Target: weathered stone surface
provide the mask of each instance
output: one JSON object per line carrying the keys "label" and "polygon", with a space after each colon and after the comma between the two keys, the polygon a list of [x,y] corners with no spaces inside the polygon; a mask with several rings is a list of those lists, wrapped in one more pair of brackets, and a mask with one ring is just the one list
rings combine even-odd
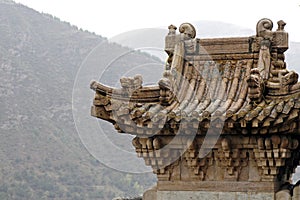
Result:
{"label": "weathered stone surface", "polygon": [[[251,200],[273,200],[274,198],[274,194],[272,193],[268,193],[260,192],[262,193],[240,192],[222,192],[192,191],[159,191],[157,194],[157,200],[200,200],[198,199],[205,200]],[[145,199],[143,200],[147,200],[149,199]]]}
{"label": "weathered stone surface", "polygon": [[291,200],[291,194],[289,190],[283,190],[276,193],[276,200]]}
{"label": "weathered stone surface", "polygon": [[300,188],[299,184],[300,182],[299,182],[294,186],[293,191],[293,195],[292,200],[296,200],[300,199]]}
{"label": "weathered stone surface", "polygon": [[117,197],[112,200],[142,200],[142,197],[136,197],[132,198],[128,197]]}
{"label": "weathered stone surface", "polygon": [[143,200],[157,200],[157,191],[156,187],[153,188],[148,190],[144,192],[143,196]]}

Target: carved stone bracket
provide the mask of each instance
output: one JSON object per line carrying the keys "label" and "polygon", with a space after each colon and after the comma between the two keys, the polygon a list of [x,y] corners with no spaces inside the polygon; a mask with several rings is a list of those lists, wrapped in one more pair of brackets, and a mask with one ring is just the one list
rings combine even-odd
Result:
{"label": "carved stone bracket", "polygon": [[246,167],[248,164],[248,157],[246,151],[241,150],[236,148],[235,149],[231,149],[230,140],[231,139],[225,138],[221,141],[222,147],[223,148],[218,150],[218,161],[223,169],[225,169],[224,178],[224,180],[232,180],[236,181],[240,178],[239,177],[242,167]]}
{"label": "carved stone bracket", "polygon": [[292,172],[291,169],[284,171],[280,171],[281,167],[285,167],[289,158],[290,160],[292,155],[292,151],[298,147],[298,140],[285,137],[286,136],[276,136],[276,135],[269,138],[259,138],[257,142],[258,144],[258,148],[254,150],[254,155],[257,162],[257,165],[261,172],[263,181],[270,181],[279,180],[284,182],[288,181]]}
{"label": "carved stone bracket", "polygon": [[194,141],[189,145],[188,143],[189,148],[187,150],[184,154],[184,158],[190,171],[192,172],[190,175],[191,179],[195,180],[199,180],[203,181],[205,178],[207,170],[207,168],[213,164],[213,159],[212,152],[207,155],[206,157],[202,158],[199,157],[199,149],[196,143]]}
{"label": "carved stone bracket", "polygon": [[[209,153],[205,157],[201,157],[200,152],[203,140],[203,137],[196,137],[193,141],[182,138],[177,141],[179,142],[172,143],[171,147],[166,147],[172,138],[165,139],[161,136],[157,136],[152,138],[137,138],[133,139],[133,144],[139,157],[143,157],[146,164],[152,167],[155,174],[157,174],[159,181],[196,181],[207,181],[211,180],[218,181],[262,181],[271,182],[278,181],[283,183],[288,181],[299,161],[298,154],[292,153],[298,146],[298,140],[282,136],[273,135],[275,136],[265,138],[259,137],[221,137],[213,149],[209,150]],[[290,168],[284,167],[288,162]]]}

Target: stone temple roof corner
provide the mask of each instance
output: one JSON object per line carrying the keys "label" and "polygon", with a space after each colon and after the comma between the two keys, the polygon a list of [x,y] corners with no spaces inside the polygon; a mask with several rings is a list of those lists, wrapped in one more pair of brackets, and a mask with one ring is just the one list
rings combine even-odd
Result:
{"label": "stone temple roof corner", "polygon": [[300,103],[300,86],[297,73],[288,70],[284,53],[289,48],[288,33],[284,30],[286,24],[283,20],[278,21],[276,30],[273,29],[273,23],[270,19],[264,18],[257,22],[256,33],[248,37],[212,38],[196,38],[196,30],[192,24],[184,23],[177,28],[174,24],[168,27],[169,31],[165,38],[165,50],[168,56],[163,74],[156,86],[143,86],[143,78],[139,75],[121,78],[121,88],[115,88],[93,81],[90,87],[96,92],[91,110],[92,116],[111,122],[119,132],[130,134],[135,136],[132,143],[136,150],[138,156],[144,158],[146,165],[151,166],[158,179],[157,186],[143,195],[145,200],[154,199],[159,200],[166,199],[166,194],[176,196],[184,194],[190,198],[200,195],[206,195],[208,199],[212,199],[215,194],[220,197],[226,193],[228,199],[238,199],[236,195],[244,195],[245,199],[287,199],[294,194],[293,199],[300,199],[300,187],[287,187],[290,178],[300,160],[300,149],[299,145],[300,137],[299,119]]}
{"label": "stone temple roof corner", "polygon": [[[273,31],[273,22],[269,19],[264,18],[257,23],[256,35],[247,37],[202,39],[195,38],[197,32],[191,23],[183,23],[179,28],[179,34],[176,33],[176,26],[170,25],[168,34],[165,39],[165,50],[169,56],[161,79],[156,86],[142,87],[143,78],[139,75],[132,78],[123,77],[120,81],[122,88],[118,89],[105,86],[94,81],[91,86],[96,92],[92,115],[114,123],[119,130],[136,135],[138,133],[147,135],[156,126],[161,127],[168,123],[174,127],[178,124],[187,121],[191,124],[200,122],[204,124],[219,117],[225,117],[225,128],[246,132],[258,132],[264,133],[272,131],[276,132],[286,128],[287,123],[291,132],[295,131],[293,120],[285,117],[290,113],[295,113],[291,116],[298,116],[299,103],[298,96],[300,89],[297,72],[287,70],[284,53],[288,48],[288,33],[284,31],[285,21],[279,20],[277,31]],[[131,122],[136,123],[135,130],[131,131]],[[259,123],[263,128],[257,129]],[[121,105],[130,105],[125,107]]]}

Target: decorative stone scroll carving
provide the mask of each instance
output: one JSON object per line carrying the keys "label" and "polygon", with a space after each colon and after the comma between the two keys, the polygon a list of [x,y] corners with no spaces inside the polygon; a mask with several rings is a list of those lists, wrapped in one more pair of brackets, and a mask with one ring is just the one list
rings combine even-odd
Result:
{"label": "decorative stone scroll carving", "polygon": [[272,30],[273,26],[273,22],[269,19],[268,18],[264,18],[260,20],[259,21],[257,24],[256,30],[257,34],[257,37],[261,37],[265,39],[270,40],[273,38],[273,34]]}
{"label": "decorative stone scroll carving", "polygon": [[185,23],[181,24],[179,28],[179,32],[181,33],[183,37],[181,38],[184,40],[191,39],[195,38],[196,34],[196,31],[193,25],[189,23]]}
{"label": "decorative stone scroll carving", "polygon": [[259,53],[259,57],[257,65],[254,69],[251,70],[251,74],[247,81],[249,86],[248,90],[249,94],[249,97],[253,102],[258,103],[262,101],[264,94],[265,87],[265,83],[269,78],[270,74],[271,60],[270,50],[271,46],[271,41],[273,37],[273,33],[272,30],[273,26],[273,22],[269,19],[265,18],[262,18],[257,24],[256,30],[257,34],[256,36],[263,39],[258,40],[260,41]]}
{"label": "decorative stone scroll carving", "polygon": [[192,24],[188,23],[182,23],[179,28],[179,33],[181,33],[177,35],[176,32],[177,27],[173,25],[171,25],[167,28],[169,28],[169,32],[165,39],[165,50],[169,55],[168,62],[170,63],[172,60],[174,51],[176,44],[177,44],[182,41],[187,41],[195,38],[196,34],[196,30]]}

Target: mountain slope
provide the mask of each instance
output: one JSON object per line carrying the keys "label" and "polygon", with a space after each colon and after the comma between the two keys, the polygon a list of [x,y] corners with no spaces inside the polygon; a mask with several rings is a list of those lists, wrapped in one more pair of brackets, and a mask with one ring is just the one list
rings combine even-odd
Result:
{"label": "mountain slope", "polygon": [[[0,6],[0,103],[0,132],[1,136],[0,147],[0,199],[110,199],[119,195],[125,196],[130,194],[137,195],[152,184],[154,180],[153,175],[134,175],[117,172],[104,166],[87,152],[80,140],[76,130],[72,115],[72,89],[76,74],[82,62],[95,46],[101,43],[105,43],[103,52],[107,53],[119,51],[123,52],[129,50],[118,45],[108,43],[106,39],[78,28],[49,15],[41,14],[27,7],[8,1],[1,1]],[[153,59],[147,55],[138,53],[125,61],[123,65],[128,64],[137,65]],[[89,91],[87,84],[85,89]]]}

